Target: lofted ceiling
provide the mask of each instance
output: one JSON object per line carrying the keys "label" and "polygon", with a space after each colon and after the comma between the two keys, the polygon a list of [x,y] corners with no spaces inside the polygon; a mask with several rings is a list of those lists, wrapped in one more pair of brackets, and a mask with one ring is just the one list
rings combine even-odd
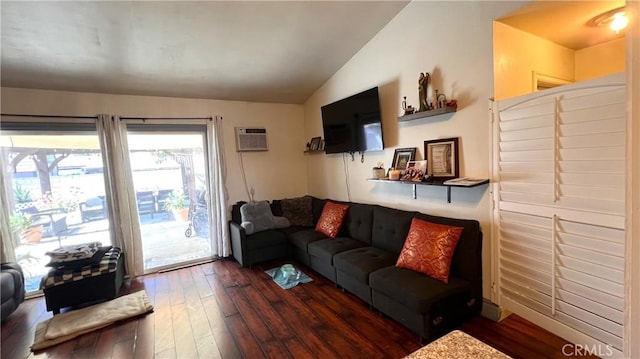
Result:
{"label": "lofted ceiling", "polygon": [[[88,1],[1,1],[1,37],[0,78],[2,87],[15,87],[88,92],[233,100],[257,102],[302,103],[339,69],[407,5],[407,1]],[[609,9],[624,5],[624,1],[542,1],[523,3],[523,8],[499,21],[573,49],[579,49],[614,39],[617,35],[605,28],[590,28],[586,24],[592,17]]]}
{"label": "lofted ceiling", "polygon": [[302,103],[388,23],[409,2],[405,1],[92,1],[1,1],[1,86],[106,93],[218,99],[259,102]]}

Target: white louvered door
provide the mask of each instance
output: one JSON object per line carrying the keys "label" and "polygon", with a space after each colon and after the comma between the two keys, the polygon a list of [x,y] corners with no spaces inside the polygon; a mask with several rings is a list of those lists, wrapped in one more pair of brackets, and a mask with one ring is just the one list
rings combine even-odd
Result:
{"label": "white louvered door", "polygon": [[562,87],[551,90],[497,102],[493,107],[494,135],[494,225],[498,247],[499,299],[501,305],[516,313],[532,311],[538,314],[523,316],[547,318],[539,324],[576,343],[585,344],[585,339],[621,354],[623,347],[624,293],[625,181],[625,88],[622,74]]}

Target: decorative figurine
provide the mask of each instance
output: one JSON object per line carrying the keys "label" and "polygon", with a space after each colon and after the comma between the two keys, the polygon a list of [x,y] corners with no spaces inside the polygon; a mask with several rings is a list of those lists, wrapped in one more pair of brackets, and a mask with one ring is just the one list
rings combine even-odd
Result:
{"label": "decorative figurine", "polygon": [[444,94],[440,94],[436,96],[436,103],[437,103],[439,108],[446,107],[447,103],[446,95]]}
{"label": "decorative figurine", "polygon": [[412,106],[411,105],[407,105],[406,98],[406,96],[403,96],[402,107],[402,108],[404,111],[404,115],[407,115],[412,114],[415,112],[415,108]]}
{"label": "decorative figurine", "polygon": [[427,71],[426,74],[421,72],[419,78],[418,82],[419,86],[418,85],[419,93],[419,107],[418,112],[426,111],[430,108],[427,103],[427,94],[428,86],[430,79],[430,75]]}

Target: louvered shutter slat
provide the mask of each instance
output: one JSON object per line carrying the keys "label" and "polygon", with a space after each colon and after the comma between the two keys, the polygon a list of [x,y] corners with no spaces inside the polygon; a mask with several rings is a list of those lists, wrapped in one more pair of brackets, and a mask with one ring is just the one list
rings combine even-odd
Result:
{"label": "louvered shutter slat", "polygon": [[[540,313],[602,343],[621,351],[623,340],[624,302],[625,150],[626,128],[624,86],[607,84],[603,79],[582,86],[572,85],[566,91],[534,94],[497,103],[494,167],[496,172],[494,197],[497,204],[496,215],[501,298],[504,303],[515,303]],[[622,82],[617,77],[608,82]]]}

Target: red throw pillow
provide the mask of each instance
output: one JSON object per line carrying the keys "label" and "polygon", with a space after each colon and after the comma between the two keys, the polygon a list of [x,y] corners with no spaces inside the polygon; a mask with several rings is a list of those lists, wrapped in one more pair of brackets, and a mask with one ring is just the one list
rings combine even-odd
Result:
{"label": "red throw pillow", "polygon": [[345,219],[349,206],[347,205],[339,204],[327,201],[323,209],[322,213],[316,226],[315,231],[319,232],[331,238],[336,238]]}
{"label": "red throw pillow", "polygon": [[433,223],[414,218],[396,266],[409,269],[426,274],[435,279],[448,283],[450,269],[453,253],[463,231],[463,227],[455,227]]}

